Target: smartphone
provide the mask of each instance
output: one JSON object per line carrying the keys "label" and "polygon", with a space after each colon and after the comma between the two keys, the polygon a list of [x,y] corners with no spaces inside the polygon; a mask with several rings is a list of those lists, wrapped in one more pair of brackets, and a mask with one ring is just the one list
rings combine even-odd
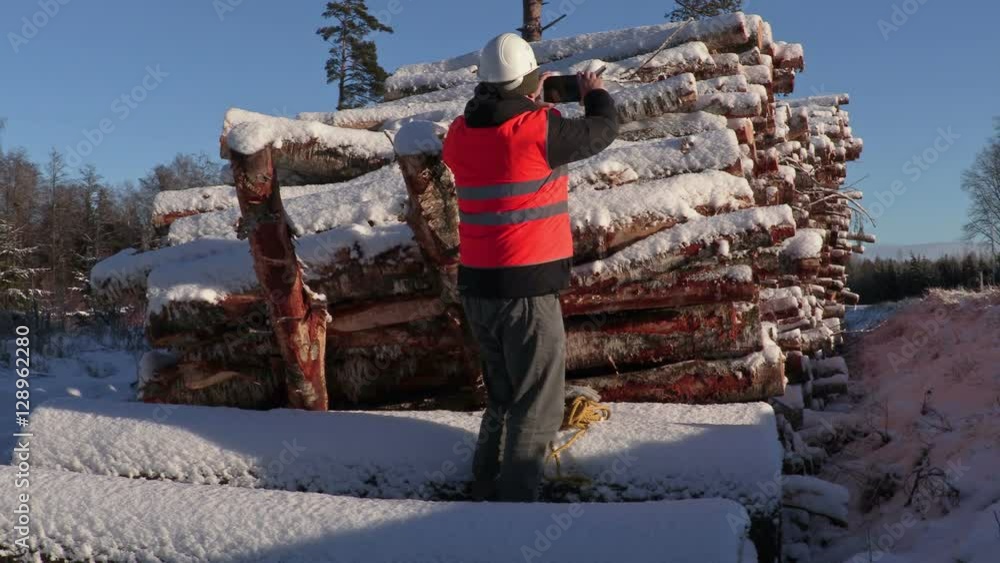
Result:
{"label": "smartphone", "polygon": [[[581,101],[578,78],[574,73],[574,75],[569,75],[551,76],[545,79],[543,83],[543,101],[550,103],[569,103]],[[599,77],[607,68],[602,66],[596,73]]]}
{"label": "smartphone", "polygon": [[550,103],[564,103],[577,102],[581,101],[578,78],[575,74],[573,75],[549,76],[543,81],[543,101]]}

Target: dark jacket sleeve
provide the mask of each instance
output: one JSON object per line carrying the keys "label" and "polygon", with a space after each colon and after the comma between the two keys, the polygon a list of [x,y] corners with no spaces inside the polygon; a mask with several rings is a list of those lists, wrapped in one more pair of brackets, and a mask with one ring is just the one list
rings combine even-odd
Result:
{"label": "dark jacket sleeve", "polygon": [[604,90],[593,90],[584,97],[585,117],[569,119],[550,111],[548,115],[548,126],[547,155],[549,167],[554,168],[595,155],[611,144],[618,134],[618,122],[614,102],[610,94]]}

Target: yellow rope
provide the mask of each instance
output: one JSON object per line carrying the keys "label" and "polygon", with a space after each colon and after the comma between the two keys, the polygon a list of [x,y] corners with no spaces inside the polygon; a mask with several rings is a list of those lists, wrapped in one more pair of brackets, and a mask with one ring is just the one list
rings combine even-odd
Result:
{"label": "yellow rope", "polygon": [[570,477],[562,476],[560,454],[569,448],[572,444],[586,433],[591,424],[609,419],[611,414],[609,408],[584,396],[576,396],[565,412],[563,422],[560,430],[577,430],[563,445],[557,447],[550,445],[551,451],[548,457],[554,460],[556,469],[556,476],[553,480],[572,481],[581,484],[585,484],[590,481],[582,476]]}

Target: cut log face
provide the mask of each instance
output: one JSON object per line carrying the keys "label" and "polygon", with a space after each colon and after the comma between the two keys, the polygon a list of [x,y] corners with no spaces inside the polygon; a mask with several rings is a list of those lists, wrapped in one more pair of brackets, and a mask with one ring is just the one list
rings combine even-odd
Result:
{"label": "cut log face", "polygon": [[454,319],[443,316],[382,329],[353,333],[330,333],[331,350],[326,359],[332,392],[331,403],[341,406],[384,403],[449,392],[469,387],[469,372],[460,328]]}
{"label": "cut log face", "polygon": [[291,407],[327,411],[328,405],[324,367],[327,315],[325,299],[311,292],[303,282],[301,267],[293,247],[291,230],[280,198],[274,162],[269,148],[252,155],[231,154],[237,194],[254,261],[254,268],[261,287],[265,292],[271,323],[284,364],[283,368]]}
{"label": "cut log face", "polygon": [[143,384],[141,390],[143,401],[151,403],[186,404],[205,404],[240,408],[265,409],[285,406],[287,401],[285,383],[269,366],[242,364],[229,361],[224,364],[196,360],[184,362],[158,370],[154,379]]}

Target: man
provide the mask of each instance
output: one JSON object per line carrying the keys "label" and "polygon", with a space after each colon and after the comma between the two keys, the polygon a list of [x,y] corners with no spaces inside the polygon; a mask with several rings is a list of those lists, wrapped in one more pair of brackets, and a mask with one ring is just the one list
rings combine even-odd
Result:
{"label": "man", "polygon": [[613,142],[618,128],[614,104],[600,77],[591,72],[577,75],[586,117],[566,120],[552,107],[541,102],[541,77],[531,46],[517,35],[508,32],[489,41],[481,53],[478,74],[481,81],[462,115],[454,121],[444,142],[443,159],[455,175],[460,213],[460,264],[458,284],[466,316],[479,345],[488,400],[473,461],[473,496],[508,501],[535,501],[548,447],[559,428],[564,413],[565,335],[558,292],[568,286],[573,246],[567,205],[568,187],[566,164],[597,154]]}

